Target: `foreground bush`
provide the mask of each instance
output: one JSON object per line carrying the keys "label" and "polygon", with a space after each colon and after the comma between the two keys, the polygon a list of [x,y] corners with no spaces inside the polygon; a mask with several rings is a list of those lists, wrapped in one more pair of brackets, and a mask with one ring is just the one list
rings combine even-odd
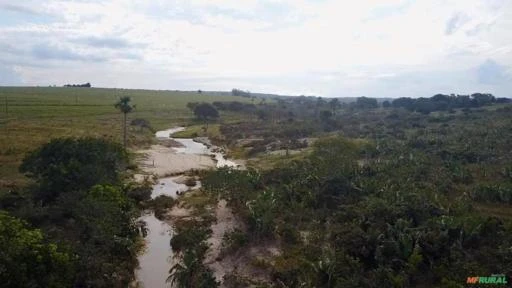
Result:
{"label": "foreground bush", "polygon": [[57,245],[48,243],[40,230],[34,229],[30,229],[26,223],[8,215],[6,212],[0,212],[0,281],[2,287],[70,287],[72,278],[72,260],[69,254],[58,250]]}

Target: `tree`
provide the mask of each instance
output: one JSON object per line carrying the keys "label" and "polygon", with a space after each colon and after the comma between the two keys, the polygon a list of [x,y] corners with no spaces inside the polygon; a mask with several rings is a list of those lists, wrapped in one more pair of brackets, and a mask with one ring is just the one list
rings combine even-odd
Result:
{"label": "tree", "polygon": [[45,203],[52,202],[58,196],[63,193],[67,193],[73,191],[86,190],[97,184],[118,184],[120,181],[120,172],[126,167],[128,160],[127,152],[118,144],[103,139],[87,138],[78,139],[68,138],[56,139],[31,152],[24,158],[20,168],[20,172],[35,180],[39,186],[36,197]]}
{"label": "tree", "polygon": [[338,98],[335,98],[330,101],[329,100],[329,105],[331,109],[332,114],[335,115],[337,110],[341,107],[341,105]]}
{"label": "tree", "polygon": [[208,121],[211,119],[215,119],[219,117],[219,114],[216,108],[212,105],[208,103],[202,103],[198,104],[193,107],[193,111],[196,117],[201,120],[205,121],[206,125],[206,131],[208,128]]}
{"label": "tree", "polygon": [[482,93],[475,93],[471,95],[472,101],[473,102],[474,102],[476,107],[478,107],[488,105],[494,102],[495,102],[495,98],[492,94]]}
{"label": "tree", "polygon": [[233,90],[232,88],[232,95],[235,96],[247,97],[247,98],[251,97],[251,93],[249,91],[245,91],[238,89],[234,88]]}
{"label": "tree", "polygon": [[89,190],[77,201],[68,200],[71,215],[76,225],[79,245],[75,246],[76,252],[79,256],[77,279],[77,287],[127,287],[131,279],[133,269],[136,265],[137,243],[138,230],[135,220],[139,215],[134,208],[133,203],[120,188],[108,185],[96,185]]}
{"label": "tree", "polygon": [[363,96],[362,97],[358,97],[356,100],[355,106],[358,108],[363,109],[367,109],[378,108],[378,104],[377,99]]}
{"label": "tree", "polygon": [[268,119],[269,114],[268,116],[268,110],[258,109],[256,113],[257,113],[257,116],[259,120],[263,121],[267,119]]}
{"label": "tree", "polygon": [[319,115],[320,109],[325,103],[325,101],[321,98],[323,97],[318,97],[316,98],[315,107],[315,117],[318,117]]}
{"label": "tree", "polygon": [[126,149],[126,141],[127,133],[126,128],[127,114],[131,112],[132,112],[135,107],[136,106],[129,105],[131,100],[129,96],[125,96],[120,98],[118,102],[114,105],[121,113],[123,113],[124,118],[123,119],[123,145]]}
{"label": "tree", "polygon": [[327,110],[324,110],[320,112],[320,118],[322,122],[328,122],[331,118],[333,114],[332,112]]}
{"label": "tree", "polygon": [[2,287],[72,287],[72,267],[69,255],[60,251],[56,244],[48,244],[40,230],[29,228],[26,223],[0,211],[0,280]]}
{"label": "tree", "polygon": [[407,97],[399,97],[401,98],[394,99],[391,104],[393,107],[398,108],[402,107],[410,111],[413,111],[414,109],[415,104],[415,100]]}
{"label": "tree", "polygon": [[194,102],[188,102],[186,106],[191,110],[194,111],[194,108],[200,103]]}

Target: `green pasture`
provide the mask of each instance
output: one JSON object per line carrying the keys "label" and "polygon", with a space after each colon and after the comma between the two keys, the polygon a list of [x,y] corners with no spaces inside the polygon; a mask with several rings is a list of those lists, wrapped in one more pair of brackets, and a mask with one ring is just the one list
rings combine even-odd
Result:
{"label": "green pasture", "polygon": [[[193,114],[185,105],[189,102],[237,101],[250,101],[246,98],[230,96],[209,95],[205,93],[169,91],[92,88],[52,87],[0,87],[0,188],[23,183],[25,178],[17,172],[17,168],[26,152],[34,149],[53,138],[67,136],[83,137],[81,136],[103,137],[121,141],[122,115],[114,108],[114,104],[120,96],[130,96],[136,108],[134,112],[129,114],[128,119],[142,118],[149,121],[153,129],[158,130],[180,125],[186,125],[193,122]],[[146,145],[152,141],[152,133],[146,129],[141,131],[138,127],[130,127],[128,142],[131,147],[136,147]],[[228,114],[222,115],[223,121],[236,121],[237,115]]]}

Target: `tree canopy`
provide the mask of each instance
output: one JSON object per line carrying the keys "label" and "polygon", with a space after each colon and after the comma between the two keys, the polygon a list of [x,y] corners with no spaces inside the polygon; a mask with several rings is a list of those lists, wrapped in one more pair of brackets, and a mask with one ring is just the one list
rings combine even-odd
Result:
{"label": "tree canopy", "polygon": [[[437,94],[429,98],[419,97],[421,98],[413,98],[403,97],[395,99],[391,102],[391,106],[397,108],[404,108],[410,111],[414,111],[427,114],[433,111],[444,111],[459,108],[475,108],[490,105],[497,102],[497,100],[492,94],[484,93],[475,93],[470,95],[451,95]],[[499,100],[504,103],[509,102],[505,100]]]}
{"label": "tree canopy", "polygon": [[377,108],[378,106],[378,104],[377,99],[373,98],[366,97],[362,96],[357,98],[355,103],[355,107],[361,109],[368,109]]}
{"label": "tree canopy", "polygon": [[118,184],[120,180],[120,173],[126,167],[128,160],[125,150],[118,144],[101,139],[91,138],[81,138],[77,139],[69,138],[63,139],[55,139],[30,153],[25,157],[20,167],[20,171],[29,177],[35,180],[39,187],[37,198],[41,200],[45,203],[53,201],[60,194],[78,190],[86,190],[97,184]]}
{"label": "tree canopy", "polygon": [[251,93],[248,91],[242,91],[244,90],[234,88],[233,90],[232,88],[232,95],[235,96],[248,97],[246,98],[251,97]]}
{"label": "tree canopy", "polygon": [[[32,152],[24,159],[20,169],[36,181],[36,185],[16,198],[0,197],[2,207],[5,200],[13,199],[16,203],[7,207],[15,213],[36,224],[48,235],[48,240],[53,241],[66,248],[69,256],[57,278],[67,283],[61,286],[55,285],[42,278],[48,285],[21,285],[21,287],[127,287],[133,278],[138,248],[138,232],[136,220],[139,215],[135,207],[135,201],[147,200],[148,190],[136,184],[124,185],[122,174],[129,160],[125,150],[118,144],[101,139],[89,138],[64,138],[55,139]],[[0,224],[0,249],[7,252],[18,244],[24,249],[37,251],[47,246],[36,242],[45,240],[38,231],[22,234],[13,234]],[[48,277],[52,277],[54,264],[43,255],[38,257],[29,269],[48,269]],[[2,216],[0,221],[7,219],[9,224],[22,232],[20,224]],[[32,236],[34,244],[16,238]],[[50,268],[38,268],[38,260],[48,264]],[[34,277],[41,277],[38,271],[27,270]],[[48,249],[55,252],[56,247],[49,244]],[[4,249],[4,244],[13,247]],[[3,273],[0,260],[0,275]],[[21,258],[15,261],[25,261]]]}
{"label": "tree canopy", "polygon": [[200,103],[193,106],[193,111],[195,116],[199,119],[204,120],[206,121],[211,119],[215,119],[219,117],[219,114],[217,110],[214,106],[208,103]]}
{"label": "tree canopy", "polygon": [[71,259],[70,255],[58,249],[57,245],[53,244],[48,244],[41,231],[36,229],[32,229],[28,227],[27,223],[10,216],[6,213],[0,210],[0,281],[2,287],[71,287],[72,280]]}
{"label": "tree canopy", "polygon": [[132,112],[134,108],[135,107],[130,104],[131,99],[132,98],[128,96],[124,96],[119,99],[114,106],[121,112],[125,114],[128,113]]}

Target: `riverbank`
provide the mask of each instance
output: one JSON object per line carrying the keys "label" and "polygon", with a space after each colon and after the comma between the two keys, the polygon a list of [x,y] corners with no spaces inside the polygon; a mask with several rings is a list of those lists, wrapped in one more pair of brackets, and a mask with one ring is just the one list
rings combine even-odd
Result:
{"label": "riverbank", "polygon": [[[142,170],[140,174],[135,175],[136,181],[141,181],[145,178],[152,180],[154,184],[152,190],[151,199],[163,195],[178,199],[178,195],[190,190],[195,190],[201,187],[201,183],[197,181],[195,186],[191,187],[185,185],[187,178],[184,174],[188,171],[195,170],[212,169],[225,166],[238,167],[244,164],[225,159],[222,149],[211,144],[208,139],[175,139],[171,137],[173,133],[184,130],[183,126],[166,130],[158,131],[155,135],[159,143],[147,149],[137,151],[139,166]],[[185,207],[183,201],[178,200],[176,205],[165,214],[164,219],[157,219],[152,212],[146,213],[139,219],[147,223],[148,233],[145,238],[146,248],[143,254],[139,256],[140,267],[136,272],[137,280],[140,286],[147,287],[171,287],[167,281],[170,268],[179,260],[175,259],[169,243],[172,238],[173,228],[177,220],[193,217],[194,213],[193,207]],[[231,223],[226,223],[221,219],[217,219],[216,226],[221,233],[214,233],[207,242],[218,244],[211,247],[210,255],[219,253],[220,245],[225,232],[232,227]],[[223,209],[214,208],[213,217],[227,209],[224,204]]]}
{"label": "riverbank", "polygon": [[172,148],[166,147],[162,145],[152,145],[150,149],[137,151],[138,153],[143,155],[140,160],[139,165],[146,175],[154,175],[159,178],[171,175],[179,174],[194,169],[207,169],[217,167],[215,162],[209,155],[202,155],[178,153]]}

